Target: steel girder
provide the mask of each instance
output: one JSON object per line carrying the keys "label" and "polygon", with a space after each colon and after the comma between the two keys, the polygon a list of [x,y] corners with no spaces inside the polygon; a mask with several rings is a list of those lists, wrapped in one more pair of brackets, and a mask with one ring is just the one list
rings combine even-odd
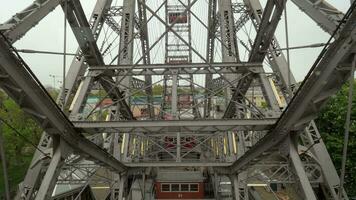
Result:
{"label": "steel girder", "polygon": [[115,76],[126,74],[130,76],[149,75],[169,75],[173,73],[178,74],[212,74],[238,74],[250,72],[254,73],[258,73],[261,71],[262,65],[261,63],[256,63],[243,62],[239,63],[202,63],[180,64],[148,64],[150,65],[142,64],[138,65],[133,69],[131,69],[131,65],[113,65],[97,66],[93,66],[88,69],[91,71],[96,71],[101,73],[105,73],[105,70],[115,70]]}
{"label": "steel girder", "polygon": [[[139,26],[140,34],[141,46],[143,58],[143,63],[146,64],[151,64],[150,54],[149,47],[148,25],[147,15],[146,10],[141,2],[139,0],[138,4],[139,18]],[[148,75],[145,75],[145,91],[147,95],[147,100],[148,104],[147,106],[149,114],[150,119],[154,118],[155,112],[154,114],[153,100],[152,81],[152,77]]]}
{"label": "steel girder", "polygon": [[93,143],[86,139],[76,131],[72,124],[58,107],[40,83],[32,73],[24,61],[19,57],[14,48],[7,43],[3,37],[0,39],[0,53],[1,87],[7,92],[10,97],[14,99],[25,112],[37,120],[47,134],[57,135],[64,139],[65,142],[69,144],[75,153],[87,155],[92,159],[108,167],[118,171],[122,171],[127,170],[125,166],[115,159],[109,154]]}
{"label": "steel girder", "polygon": [[292,0],[292,2],[296,5],[312,19],[325,31],[330,34],[334,34],[333,33],[336,29],[339,23],[340,23],[344,16],[344,14],[326,1],[306,0]]}
{"label": "steel girder", "polygon": [[356,28],[354,25],[356,18],[356,12],[349,13],[347,20],[341,31],[339,31],[339,37],[324,50],[301,86],[273,129],[241,157],[235,161],[231,168],[232,172],[238,171],[253,163],[255,158],[259,157],[264,152],[268,152],[271,148],[285,139],[290,134],[302,130],[309,121],[315,118],[317,113],[328,98],[336,92],[348,78],[350,74],[350,65],[356,45]]}
{"label": "steel girder", "polygon": [[210,132],[210,134],[215,134],[212,132],[237,131],[235,130],[257,131],[268,130],[276,121],[276,119],[261,119],[257,120],[251,119],[245,119],[241,120],[193,120],[195,121],[187,120],[162,120],[148,121],[144,120],[134,121],[113,121],[91,122],[81,121],[73,122],[75,127],[80,129],[84,132],[94,134],[106,132],[104,133],[124,133],[128,132],[133,133],[141,133],[145,132],[150,133],[155,133],[166,134],[180,132],[190,133],[194,132],[198,135],[202,133]]}
{"label": "steel girder", "polygon": [[[207,39],[206,58],[207,62],[212,63],[214,63],[214,57],[215,43],[217,24],[217,15],[216,11],[217,5],[217,0],[209,0],[208,15],[208,23],[207,27],[208,31]],[[213,75],[211,74],[207,74],[205,78],[205,86],[207,90],[205,96],[206,99],[204,103],[204,109],[203,118],[210,118],[210,113],[212,105],[211,100],[211,96],[210,98],[211,92],[208,90],[212,91],[213,83]],[[210,68],[206,68],[207,70]]]}
{"label": "steel girder", "polygon": [[62,0],[35,0],[32,4],[25,9],[23,11],[19,12],[10,19],[3,24],[0,25],[0,31],[3,32],[10,42],[13,43],[20,39],[24,35],[42,19],[59,5]]}

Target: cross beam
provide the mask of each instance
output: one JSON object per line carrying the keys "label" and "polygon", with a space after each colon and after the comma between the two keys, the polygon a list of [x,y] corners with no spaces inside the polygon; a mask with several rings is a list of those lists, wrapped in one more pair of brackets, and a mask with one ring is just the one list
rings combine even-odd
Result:
{"label": "cross beam", "polygon": [[118,132],[125,133],[129,132],[132,133],[155,132],[165,133],[188,132],[197,132],[202,133],[211,132],[234,131],[242,131],[240,130],[249,131],[257,131],[268,130],[276,121],[276,119],[265,119],[255,120],[251,119],[237,120],[223,120],[195,120],[194,121],[188,120],[159,120],[149,121],[137,120],[131,121],[109,121],[93,122],[79,121],[73,122],[75,127],[78,128],[84,132],[93,134],[100,133],[114,133]]}
{"label": "cross beam", "polygon": [[242,63],[200,63],[178,64],[141,64],[136,66],[135,69],[131,70],[131,65],[115,65],[93,66],[88,69],[94,71],[105,72],[105,70],[116,70],[115,76],[120,75],[127,73],[130,75],[161,75],[172,74],[172,70],[177,74],[205,74],[230,73],[234,73],[238,74],[250,72],[255,73],[259,73],[262,68],[262,63],[251,63],[246,62]]}

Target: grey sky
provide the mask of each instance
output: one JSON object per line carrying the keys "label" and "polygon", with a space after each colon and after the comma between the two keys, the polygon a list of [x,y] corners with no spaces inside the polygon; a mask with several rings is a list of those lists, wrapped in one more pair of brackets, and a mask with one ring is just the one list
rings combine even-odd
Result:
{"label": "grey sky", "polygon": [[[30,49],[54,51],[63,51],[63,11],[58,7],[53,11],[49,15],[30,31],[19,41],[14,44],[18,49]],[[301,11],[289,0],[287,5],[290,42],[290,46],[295,46],[326,42],[330,36],[324,32],[307,16]],[[53,85],[53,79],[48,75],[52,74],[62,76],[62,57],[58,56],[37,54],[21,54],[42,83],[46,85]],[[296,50],[291,51],[291,64],[292,70],[298,81],[302,80],[315,60],[321,49],[320,48]],[[3,23],[13,15],[31,4],[33,0],[17,0],[7,1],[3,0],[0,9],[0,23]],[[350,4],[350,0],[329,0],[327,1],[345,13]],[[285,47],[284,21],[282,19],[277,30],[276,35],[280,43],[281,47]],[[77,45],[74,37],[68,26],[68,52],[75,52]],[[82,0],[83,7],[87,15],[89,15],[96,1],[94,0]],[[201,38],[195,37],[196,39],[193,38],[193,44],[199,45]],[[157,54],[158,50],[164,50],[157,47],[153,54]],[[68,57],[68,62],[67,67],[70,64],[72,57]],[[199,4],[194,8],[199,11]],[[57,88],[60,83],[56,83]],[[151,2],[156,0],[147,0]],[[205,55],[205,50],[202,54]],[[120,5],[121,0],[118,1]]]}

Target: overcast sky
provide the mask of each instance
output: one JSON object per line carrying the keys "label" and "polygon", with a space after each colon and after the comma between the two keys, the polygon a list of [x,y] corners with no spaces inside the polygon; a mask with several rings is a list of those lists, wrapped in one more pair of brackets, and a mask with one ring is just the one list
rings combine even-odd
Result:
{"label": "overcast sky", "polygon": [[[59,6],[21,39],[14,45],[19,49],[30,49],[63,52],[63,13],[60,7]],[[312,20],[301,11],[289,0],[287,4],[288,17],[290,46],[294,46],[307,45],[317,43],[323,43],[327,41],[330,36],[319,28]],[[53,79],[49,75],[57,75],[57,79],[61,79],[62,71],[62,62],[63,58],[61,56],[37,54],[21,54],[42,83],[46,85],[53,85]],[[301,81],[307,73],[322,48],[313,48],[315,49],[291,50],[291,67],[297,81]],[[3,1],[0,7],[0,23],[3,23],[16,13],[22,10],[33,2],[33,0],[14,0],[10,1],[0,0]],[[329,0],[327,1],[345,13],[350,5],[350,0]],[[284,23],[282,19],[276,33],[278,39],[282,48],[285,47],[285,40]],[[70,29],[68,29],[68,52],[75,52],[77,45],[76,41]],[[93,7],[96,1],[94,0],[81,0],[87,16],[91,13]],[[68,57],[67,69],[71,61],[72,57]],[[199,45],[199,38],[197,37],[195,43]],[[199,4],[197,4],[194,9],[199,10]],[[118,0],[118,5],[121,5],[121,0]],[[56,88],[60,84],[56,81]],[[147,0],[149,1],[155,1],[157,0]],[[206,55],[203,51],[202,55]],[[206,2],[206,0],[200,1]]]}

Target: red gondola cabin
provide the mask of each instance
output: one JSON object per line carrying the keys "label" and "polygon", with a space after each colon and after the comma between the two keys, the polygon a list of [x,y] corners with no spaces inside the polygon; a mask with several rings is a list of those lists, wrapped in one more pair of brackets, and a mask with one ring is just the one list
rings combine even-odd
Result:
{"label": "red gondola cabin", "polygon": [[200,171],[160,171],[155,184],[156,194],[156,199],[204,199],[204,179]]}

